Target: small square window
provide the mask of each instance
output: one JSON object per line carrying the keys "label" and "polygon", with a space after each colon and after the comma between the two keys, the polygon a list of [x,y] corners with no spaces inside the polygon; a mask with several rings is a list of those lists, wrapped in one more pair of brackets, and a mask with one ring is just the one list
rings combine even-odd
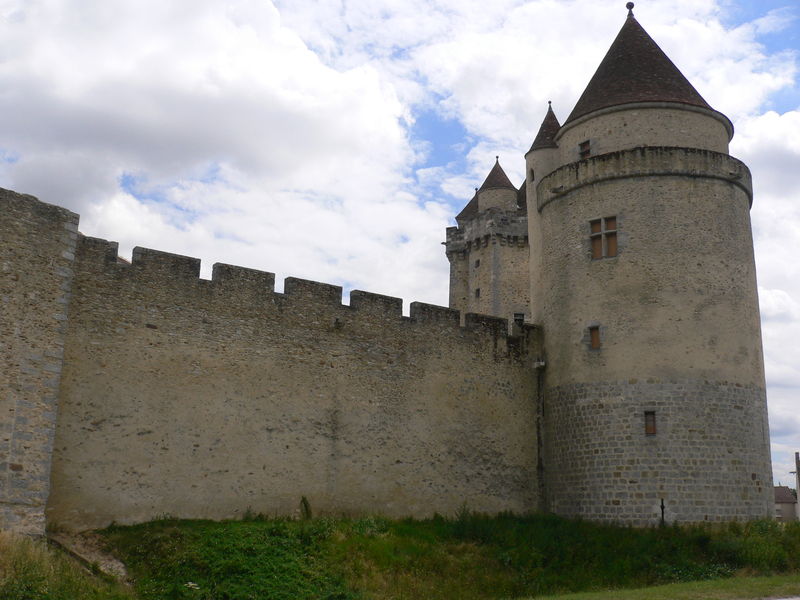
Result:
{"label": "small square window", "polygon": [[514,313],[514,322],[520,325],[524,323],[524,313]]}
{"label": "small square window", "polygon": [[656,416],[655,411],[645,411],[644,415],[645,419],[645,435],[656,435]]}
{"label": "small square window", "polygon": [[598,349],[601,347],[601,343],[599,326],[589,326],[589,343],[591,349]]}
{"label": "small square window", "polygon": [[591,149],[590,140],[585,140],[579,144],[579,154],[581,159],[589,157],[591,154]]}
{"label": "small square window", "polygon": [[614,216],[589,221],[590,223],[591,259],[611,258],[617,256],[618,252],[617,235],[617,218]]}

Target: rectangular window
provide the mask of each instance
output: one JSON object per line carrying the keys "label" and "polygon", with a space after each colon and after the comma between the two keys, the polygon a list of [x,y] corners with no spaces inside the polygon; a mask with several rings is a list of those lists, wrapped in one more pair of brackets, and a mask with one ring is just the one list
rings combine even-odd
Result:
{"label": "rectangular window", "polygon": [[601,345],[599,326],[589,326],[590,348],[593,349],[600,349]]}
{"label": "rectangular window", "polygon": [[476,288],[474,294],[476,299],[480,297],[480,288]]}
{"label": "rectangular window", "polygon": [[480,259],[476,259],[474,263],[474,267],[476,268],[480,266]]}
{"label": "rectangular window", "polygon": [[645,435],[656,435],[656,416],[654,411],[645,411],[644,415],[645,417]]}
{"label": "rectangular window", "polygon": [[581,159],[589,157],[591,154],[590,140],[585,140],[579,144],[579,154]]}
{"label": "rectangular window", "polygon": [[617,234],[617,218],[613,216],[590,221],[590,229],[591,253],[592,259],[597,259],[614,257],[618,255]]}
{"label": "rectangular window", "polygon": [[531,181],[534,181],[535,179],[535,175],[534,170],[532,167],[530,170],[530,177]]}
{"label": "rectangular window", "polygon": [[524,313],[514,313],[514,322],[520,325],[524,324]]}

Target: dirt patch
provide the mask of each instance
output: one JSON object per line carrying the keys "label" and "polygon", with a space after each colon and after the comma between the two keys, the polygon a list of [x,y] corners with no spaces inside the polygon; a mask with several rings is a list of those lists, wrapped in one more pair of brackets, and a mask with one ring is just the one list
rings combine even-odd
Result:
{"label": "dirt patch", "polygon": [[104,540],[96,533],[88,531],[79,533],[48,533],[48,539],[66,551],[81,562],[90,570],[100,569],[99,571],[123,583],[131,583],[125,565],[106,550]]}

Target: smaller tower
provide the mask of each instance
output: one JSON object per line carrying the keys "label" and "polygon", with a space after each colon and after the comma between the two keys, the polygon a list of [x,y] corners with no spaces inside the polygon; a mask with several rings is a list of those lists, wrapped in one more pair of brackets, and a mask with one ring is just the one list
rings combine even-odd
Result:
{"label": "smaller tower", "polygon": [[[537,187],[540,180],[555,169],[559,164],[560,157],[559,148],[555,140],[561,126],[552,108],[551,102],[548,100],[548,109],[538,132],[529,151],[525,154],[526,166],[526,181],[524,185],[527,198],[523,200],[530,206],[537,207]],[[529,224],[530,265],[531,301],[531,322],[541,322],[542,316],[541,312],[543,301],[541,297],[542,287],[542,261],[543,253],[539,211],[534,209],[528,217],[532,220]]]}
{"label": "smaller tower", "polygon": [[525,183],[519,190],[513,185],[500,165],[498,159],[481,186],[456,218],[458,226],[447,228],[446,254],[450,263],[450,306],[464,313],[480,313],[509,319],[510,323],[530,318],[529,255],[527,213],[525,198]]}

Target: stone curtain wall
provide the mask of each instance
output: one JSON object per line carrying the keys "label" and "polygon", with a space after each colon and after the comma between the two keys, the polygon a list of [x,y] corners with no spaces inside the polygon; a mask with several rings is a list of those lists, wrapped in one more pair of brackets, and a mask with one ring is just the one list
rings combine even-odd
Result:
{"label": "stone curtain wall", "polygon": [[401,299],[352,291],[350,307],[341,303],[341,287],[287,278],[283,295],[273,291],[273,274],[216,264],[212,281],[198,279],[199,260],[136,248],[132,265],[116,263],[116,244],[82,237],[79,248],[66,349],[48,521],[79,529],[147,520],[166,514],[189,518],[230,518],[249,510],[271,514],[295,514],[304,495],[315,513],[410,515],[452,514],[463,505],[478,511],[531,511],[538,507],[535,379],[529,360],[538,330],[526,327],[522,338],[508,338],[506,320],[466,315],[466,327],[460,327],[458,311],[412,303],[410,318],[401,316]]}
{"label": "stone curtain wall", "polygon": [[44,507],[48,496],[52,445],[57,415],[57,399],[78,222],[78,216],[64,209],[39,202],[35,198],[0,189],[0,530],[11,529],[24,533],[43,535],[45,522]]}

